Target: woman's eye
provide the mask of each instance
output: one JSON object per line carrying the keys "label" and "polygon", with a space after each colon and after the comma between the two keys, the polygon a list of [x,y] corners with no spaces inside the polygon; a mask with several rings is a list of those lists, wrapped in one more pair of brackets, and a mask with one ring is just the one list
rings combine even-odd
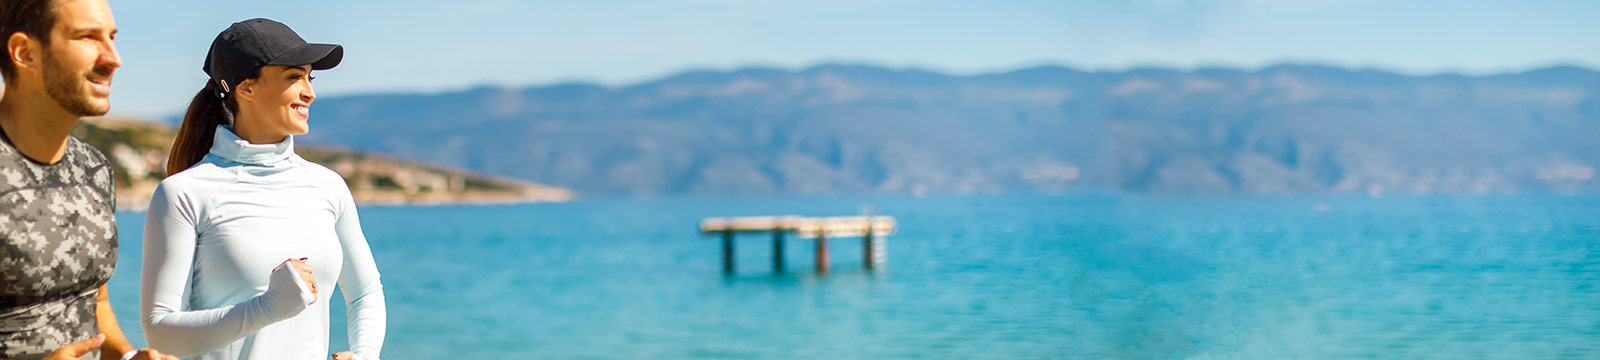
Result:
{"label": "woman's eye", "polygon": [[317,78],[314,76],[309,76],[308,79],[308,81],[313,81]]}

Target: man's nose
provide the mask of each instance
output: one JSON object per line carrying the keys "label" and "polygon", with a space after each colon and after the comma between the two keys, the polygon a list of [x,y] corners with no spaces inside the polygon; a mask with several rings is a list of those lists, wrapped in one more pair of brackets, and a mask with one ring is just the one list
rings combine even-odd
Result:
{"label": "man's nose", "polygon": [[123,63],[119,54],[113,42],[107,41],[98,60],[98,65],[109,67],[113,69],[119,68]]}

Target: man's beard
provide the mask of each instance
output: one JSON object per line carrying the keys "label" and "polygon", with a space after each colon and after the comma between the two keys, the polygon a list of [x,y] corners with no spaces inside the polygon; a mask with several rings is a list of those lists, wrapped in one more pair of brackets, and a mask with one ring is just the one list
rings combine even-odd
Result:
{"label": "man's beard", "polygon": [[90,72],[78,73],[67,70],[47,55],[44,59],[44,80],[48,95],[62,108],[77,116],[98,116],[103,115],[109,111],[109,101],[99,102],[92,99],[85,86],[88,81],[88,75],[93,74],[103,78],[109,78],[115,69],[107,66],[95,66]]}

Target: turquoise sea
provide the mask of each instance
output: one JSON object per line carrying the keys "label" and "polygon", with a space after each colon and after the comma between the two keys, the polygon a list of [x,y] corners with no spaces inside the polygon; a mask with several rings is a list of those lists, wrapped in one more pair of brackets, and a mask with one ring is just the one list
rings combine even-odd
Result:
{"label": "turquoise sea", "polygon": [[[878,359],[887,358],[1087,358],[1142,359],[1279,358],[1509,359],[1600,358],[1600,197],[1366,198],[1170,198],[1099,196],[999,196],[938,198],[793,198],[610,200],[504,206],[362,207],[362,221],[383,275],[390,313],[385,359],[670,358]],[[812,273],[810,240],[788,241],[788,272],[775,275],[770,266],[771,237],[739,237],[737,275],[722,275],[719,239],[698,235],[696,225],[702,217],[761,215],[853,215],[866,203],[899,220],[900,232],[889,238],[886,268],[862,271],[859,240],[831,240],[833,271],[824,277]],[[143,212],[119,213],[122,256],[110,287],[117,316],[136,343],[142,343],[136,314]],[[332,348],[344,349],[343,325],[336,320]]]}

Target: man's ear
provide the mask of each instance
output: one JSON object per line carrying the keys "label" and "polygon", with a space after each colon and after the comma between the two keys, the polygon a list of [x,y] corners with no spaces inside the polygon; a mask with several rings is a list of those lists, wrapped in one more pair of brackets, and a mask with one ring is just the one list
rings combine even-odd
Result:
{"label": "man's ear", "polygon": [[41,44],[35,39],[23,32],[19,31],[13,33],[7,37],[6,44],[6,54],[13,63],[17,69],[27,69],[31,71],[37,71],[41,61],[40,57],[42,49]]}

